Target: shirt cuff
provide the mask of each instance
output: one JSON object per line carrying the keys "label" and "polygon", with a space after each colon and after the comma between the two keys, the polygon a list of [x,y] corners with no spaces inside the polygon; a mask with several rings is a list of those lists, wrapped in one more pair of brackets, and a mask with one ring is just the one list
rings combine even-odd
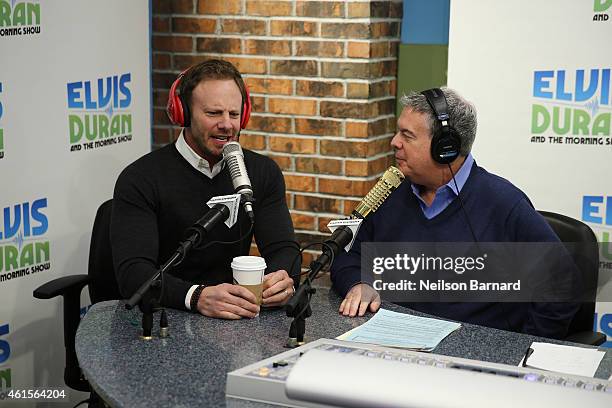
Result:
{"label": "shirt cuff", "polygon": [[184,303],[187,310],[191,310],[190,304],[191,302],[191,298],[196,288],[200,285],[193,285],[188,291],[186,295]]}

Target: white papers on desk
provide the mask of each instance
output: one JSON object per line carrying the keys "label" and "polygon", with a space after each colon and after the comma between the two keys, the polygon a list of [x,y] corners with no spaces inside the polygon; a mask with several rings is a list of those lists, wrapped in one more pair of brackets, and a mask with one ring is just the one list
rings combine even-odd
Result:
{"label": "white papers on desk", "polygon": [[423,351],[431,351],[446,337],[461,326],[460,324],[431,318],[427,318],[395,312],[384,309],[380,309],[369,321],[341,335],[336,339],[395,347],[408,348]]}
{"label": "white papers on desk", "polygon": [[[527,361],[527,366],[540,369],[590,377],[593,377],[605,353],[596,349],[561,345],[537,342],[533,342],[531,346],[533,350]],[[524,358],[518,365],[522,366]]]}

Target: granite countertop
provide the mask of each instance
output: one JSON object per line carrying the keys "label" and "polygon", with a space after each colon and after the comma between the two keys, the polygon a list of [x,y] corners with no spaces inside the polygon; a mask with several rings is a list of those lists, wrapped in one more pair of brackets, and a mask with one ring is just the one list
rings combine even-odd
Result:
{"label": "granite countertop", "polygon": [[[284,351],[291,321],[282,310],[262,310],[258,318],[233,321],[213,319],[190,313],[168,309],[169,337],[146,341],[140,339],[140,314],[138,310],[127,311],[119,301],[96,303],[82,321],[77,331],[76,348],[81,368],[97,393],[110,405],[115,407],[146,407],[153,406],[196,407],[204,406],[261,407],[269,405],[225,397],[226,373]],[[517,365],[532,341],[562,342],[467,324],[459,328],[439,344],[433,353],[506,364]],[[337,313],[341,298],[327,288],[318,288],[312,302],[313,317],[306,319],[306,341],[321,338],[333,338],[367,321],[372,314],[359,318],[346,318]],[[597,378],[608,378],[612,370],[612,352],[607,352],[596,374]],[[420,314],[390,303],[384,303],[383,307],[392,310]],[[158,333],[159,312],[155,316],[154,335]]]}

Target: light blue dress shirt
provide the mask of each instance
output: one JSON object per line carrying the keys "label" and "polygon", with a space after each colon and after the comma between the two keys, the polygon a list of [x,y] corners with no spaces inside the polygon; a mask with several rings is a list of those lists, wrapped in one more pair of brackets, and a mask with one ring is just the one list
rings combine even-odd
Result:
{"label": "light blue dress shirt", "polygon": [[411,185],[413,192],[418,199],[421,208],[426,218],[431,219],[442,212],[458,195],[467,180],[474,162],[474,158],[469,153],[464,162],[455,175],[455,179],[457,184],[458,190],[455,186],[453,179],[452,179],[446,184],[440,187],[436,191],[435,198],[429,207],[420,196],[418,186],[414,184]]}

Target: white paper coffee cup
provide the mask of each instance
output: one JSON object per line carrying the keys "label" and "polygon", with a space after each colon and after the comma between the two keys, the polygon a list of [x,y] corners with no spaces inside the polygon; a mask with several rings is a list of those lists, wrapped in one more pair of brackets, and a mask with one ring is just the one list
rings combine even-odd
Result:
{"label": "white paper coffee cup", "polygon": [[262,299],[262,295],[263,279],[266,267],[266,264],[264,258],[255,256],[241,256],[233,258],[231,265],[234,284],[237,284],[245,288],[253,293],[257,299],[257,304],[261,305]]}

